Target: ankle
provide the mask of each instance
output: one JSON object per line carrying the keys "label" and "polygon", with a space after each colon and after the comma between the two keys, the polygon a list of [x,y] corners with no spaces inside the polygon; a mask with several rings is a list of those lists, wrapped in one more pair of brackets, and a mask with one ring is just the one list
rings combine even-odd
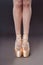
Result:
{"label": "ankle", "polygon": [[16,36],[16,40],[21,40],[21,34],[17,34]]}
{"label": "ankle", "polygon": [[27,41],[28,39],[28,34],[23,34],[23,41]]}

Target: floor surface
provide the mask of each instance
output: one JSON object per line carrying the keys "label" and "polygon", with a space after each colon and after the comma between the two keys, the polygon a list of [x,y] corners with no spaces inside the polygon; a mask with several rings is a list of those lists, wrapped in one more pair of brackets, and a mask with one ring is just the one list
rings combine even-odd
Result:
{"label": "floor surface", "polygon": [[33,36],[31,37],[30,38],[30,43],[31,49],[31,53],[30,57],[26,58],[20,57],[22,58],[16,58],[13,48],[14,48],[15,38],[13,37],[0,37],[0,65],[43,65],[43,37],[39,36]]}

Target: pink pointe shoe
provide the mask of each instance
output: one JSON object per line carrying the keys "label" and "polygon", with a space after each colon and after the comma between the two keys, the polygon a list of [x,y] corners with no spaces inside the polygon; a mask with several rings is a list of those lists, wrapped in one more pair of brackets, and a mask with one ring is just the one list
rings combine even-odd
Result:
{"label": "pink pointe shoe", "polygon": [[21,57],[22,55],[22,42],[21,35],[17,35],[15,43],[15,49],[16,57]]}
{"label": "pink pointe shoe", "polygon": [[30,53],[30,48],[28,40],[26,35],[24,35],[22,40],[22,44],[23,54],[24,57],[28,57]]}

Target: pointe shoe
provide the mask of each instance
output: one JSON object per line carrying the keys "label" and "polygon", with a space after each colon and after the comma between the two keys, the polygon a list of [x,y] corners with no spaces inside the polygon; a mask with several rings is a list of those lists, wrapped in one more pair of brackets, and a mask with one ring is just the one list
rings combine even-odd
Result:
{"label": "pointe shoe", "polygon": [[23,53],[23,57],[28,57],[30,53],[30,49],[29,42],[27,39],[22,39],[22,45]]}
{"label": "pointe shoe", "polygon": [[19,38],[19,34],[17,39],[16,37],[15,45],[15,49],[16,57],[21,57],[22,55],[22,41],[20,37]]}

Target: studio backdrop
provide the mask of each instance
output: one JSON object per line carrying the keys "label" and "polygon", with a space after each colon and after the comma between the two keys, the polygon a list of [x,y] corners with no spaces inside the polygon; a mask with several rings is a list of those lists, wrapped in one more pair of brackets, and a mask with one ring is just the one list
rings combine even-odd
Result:
{"label": "studio backdrop", "polygon": [[[0,35],[11,35],[15,34],[15,30],[13,18],[13,13],[12,15],[13,11],[13,0],[0,0]],[[43,0],[32,0],[32,15],[30,25],[30,35],[43,35]],[[22,27],[21,26],[21,28],[22,28]]]}

